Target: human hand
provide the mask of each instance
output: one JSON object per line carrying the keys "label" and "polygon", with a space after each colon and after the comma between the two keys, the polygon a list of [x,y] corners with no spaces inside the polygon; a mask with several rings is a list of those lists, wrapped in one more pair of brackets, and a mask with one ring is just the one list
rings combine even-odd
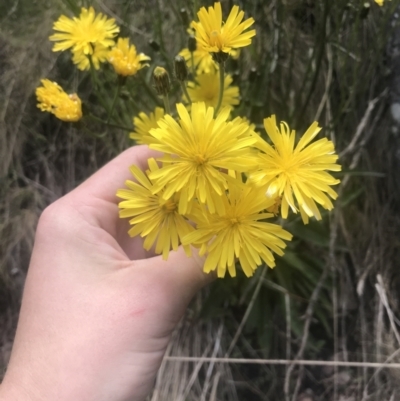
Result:
{"label": "human hand", "polygon": [[163,261],[160,256],[148,257],[142,247],[140,238],[128,238],[126,220],[119,219],[116,192],[130,176],[128,167],[134,163],[144,170],[152,153],[147,147],[141,146],[128,149],[71,192],[48,207],[39,220],[31,261],[27,276],[17,332],[7,373],[0,389],[0,400],[15,401],[76,401],[102,401],[143,400],[151,388],[173,330],[182,316],[189,301],[200,288],[213,278],[202,271],[202,259],[195,255],[189,259],[181,248],[176,252],[171,252],[168,261]]}

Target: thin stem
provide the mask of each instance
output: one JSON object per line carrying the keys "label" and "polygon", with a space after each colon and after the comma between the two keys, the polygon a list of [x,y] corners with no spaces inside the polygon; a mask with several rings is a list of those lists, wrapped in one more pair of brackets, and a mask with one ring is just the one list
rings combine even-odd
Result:
{"label": "thin stem", "polygon": [[116,104],[118,98],[120,93],[121,87],[121,80],[119,76],[117,86],[112,103],[109,111],[107,117],[107,122],[108,124],[110,120]]}
{"label": "thin stem", "polygon": [[163,98],[165,111],[167,114],[171,114],[169,99],[169,98],[168,94],[164,94],[166,95],[163,95]]}
{"label": "thin stem", "polygon": [[180,83],[183,91],[189,103],[192,103],[190,96],[187,90],[187,88],[185,82],[181,81]]}
{"label": "thin stem", "polygon": [[144,87],[150,96],[158,106],[161,105],[160,100],[157,96],[154,90],[146,80],[143,76],[143,75],[139,73],[138,76],[141,82],[143,83]]}
{"label": "thin stem", "polygon": [[86,117],[110,127],[116,128],[130,132],[134,131],[133,130],[132,126],[131,128],[124,126],[116,124],[110,123],[99,118],[91,114],[88,114]]}
{"label": "thin stem", "polygon": [[217,105],[215,109],[214,116],[216,116],[221,106],[223,97],[224,89],[224,75],[225,69],[224,62],[220,62],[219,65],[219,85],[220,83],[219,91],[219,95]]}
{"label": "thin stem", "polygon": [[196,74],[194,59],[194,52],[192,51],[190,52],[191,56],[191,67],[193,78],[193,80],[195,80]]}

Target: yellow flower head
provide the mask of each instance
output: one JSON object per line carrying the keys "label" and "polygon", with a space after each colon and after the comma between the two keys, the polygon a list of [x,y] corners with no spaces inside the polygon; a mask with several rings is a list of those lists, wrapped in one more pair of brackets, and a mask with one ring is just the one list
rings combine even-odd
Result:
{"label": "yellow flower head", "polygon": [[[109,52],[109,48],[98,44],[93,46],[93,51],[90,56],[94,67],[97,71],[100,67],[100,64],[107,61]],[[82,52],[74,52],[72,60],[74,64],[76,64],[78,69],[83,71],[90,69],[90,62],[88,56]]]}
{"label": "yellow flower head", "polygon": [[228,53],[233,49],[250,45],[251,39],[256,34],[255,30],[244,32],[247,28],[254,24],[254,18],[249,18],[242,22],[244,15],[244,11],[239,11],[239,7],[234,5],[225,23],[223,24],[221,2],[216,2],[213,7],[208,7],[208,10],[203,6],[198,13],[199,22],[193,22],[192,25],[196,32],[196,38],[199,44],[208,52],[217,53],[221,52]]}
{"label": "yellow flower head", "polygon": [[225,213],[221,214],[211,214],[206,208],[198,209],[191,216],[196,224],[196,230],[183,238],[183,243],[200,246],[200,255],[207,253],[204,269],[206,273],[217,270],[218,277],[224,277],[227,269],[232,278],[236,275],[235,263],[237,258],[245,274],[249,277],[263,261],[270,267],[274,267],[275,263],[272,251],[283,256],[283,249],[287,246],[283,240],[291,240],[292,236],[279,225],[260,221],[274,216],[265,212],[265,208],[273,204],[272,199],[266,202],[264,189],[260,187],[255,187],[248,183],[244,184],[239,179],[228,182],[228,192],[222,195]]}
{"label": "yellow flower head", "polygon": [[[179,194],[175,194],[171,199],[164,200],[163,193],[153,194],[153,182],[136,166],[131,166],[130,170],[138,182],[126,181],[126,186],[130,189],[122,189],[117,191],[117,197],[124,199],[119,204],[121,218],[130,218],[129,223],[134,226],[128,231],[131,237],[137,236],[146,237],[143,245],[144,249],[149,250],[156,241],[155,253],[163,255],[163,260],[167,259],[171,248],[175,251],[177,250],[182,238],[194,230],[194,229],[183,216],[178,213]],[[159,169],[155,159],[148,159],[150,171],[155,172]],[[191,250],[189,245],[184,245],[184,249],[187,255],[191,257]]]}
{"label": "yellow flower head", "polygon": [[142,53],[138,54],[134,45],[129,45],[129,38],[119,38],[117,43],[110,51],[108,56],[108,60],[113,66],[117,74],[125,76],[135,75],[139,70],[148,65],[141,62],[150,60],[150,58]]}
{"label": "yellow flower head", "polygon": [[330,186],[337,184],[341,181],[336,179],[325,170],[340,171],[342,167],[336,163],[338,157],[334,152],[334,145],[327,137],[310,144],[321,129],[317,122],[313,123],[295,146],[295,131],[291,131],[286,123],[281,122],[279,129],[274,115],[264,120],[264,127],[274,146],[270,145],[260,137],[257,146],[262,152],[259,156],[260,164],[258,170],[251,174],[251,179],[260,185],[268,185],[267,196],[271,198],[282,197],[281,212],[283,218],[287,218],[289,206],[295,214],[299,208],[304,223],[308,223],[308,218],[314,216],[319,220],[321,216],[315,202],[330,211],[334,206],[328,196],[333,199],[337,199],[337,194]]}
{"label": "yellow flower head", "polygon": [[133,123],[135,127],[135,131],[130,133],[130,138],[136,141],[137,144],[149,144],[154,142],[154,138],[149,135],[149,131],[153,128],[158,128],[158,122],[164,115],[164,109],[156,106],[155,110],[148,115],[144,112],[140,112],[138,116],[133,118]]}
{"label": "yellow flower head", "polygon": [[197,49],[193,53],[193,61],[191,53],[188,48],[183,49],[179,54],[184,57],[188,67],[192,70],[193,66],[197,70],[197,74],[210,73],[216,71],[216,64],[212,57],[210,53],[203,48],[197,44]]}
{"label": "yellow flower head", "polygon": [[43,79],[41,82],[43,86],[36,89],[36,94],[38,102],[38,107],[40,110],[50,112],[62,121],[73,122],[80,120],[82,116],[81,101],[79,97],[75,94],[66,94],[58,84],[47,79]]}
{"label": "yellow flower head", "polygon": [[[228,122],[229,108],[224,108],[214,119],[214,109],[202,103],[192,103],[191,115],[183,104],[178,104],[177,109],[180,121],[176,122],[170,115],[166,115],[158,123],[159,128],[150,130],[150,135],[154,137],[159,143],[150,144],[150,148],[166,153],[162,159],[164,166],[157,171],[149,174],[154,183],[156,193],[165,187],[164,198],[168,199],[176,192],[181,191],[179,210],[183,215],[190,208],[190,204],[196,197],[200,203],[206,203],[211,213],[223,211],[222,194],[227,187],[228,175],[225,170],[248,171],[254,166],[255,159],[251,147],[257,140],[256,135],[248,130],[248,124]],[[247,135],[243,134],[247,131]]]}
{"label": "yellow flower head", "polygon": [[[196,76],[196,82],[189,82],[187,88],[190,97],[193,102],[204,102],[209,107],[216,107],[218,102],[220,82],[219,81],[219,75],[217,71],[212,73],[202,74]],[[239,105],[239,88],[236,86],[230,86],[233,80],[229,74],[225,74],[224,81],[224,90],[221,107]]]}
{"label": "yellow flower head", "polygon": [[92,6],[88,9],[82,7],[80,16],[71,19],[63,15],[54,23],[53,28],[57,33],[50,36],[49,39],[56,42],[52,51],[64,51],[70,49],[74,56],[74,63],[78,64],[78,68],[82,69],[82,59],[90,55],[95,65],[106,60],[102,56],[105,50],[114,45],[114,38],[119,31],[114,19],[109,19],[101,13],[96,14]]}

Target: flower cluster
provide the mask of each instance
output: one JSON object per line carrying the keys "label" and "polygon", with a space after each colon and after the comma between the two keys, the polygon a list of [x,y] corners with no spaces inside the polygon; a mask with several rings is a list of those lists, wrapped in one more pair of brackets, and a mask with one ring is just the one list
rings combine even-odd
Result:
{"label": "flower cluster", "polygon": [[[135,75],[142,68],[148,66],[145,62],[151,59],[142,53],[138,54],[135,46],[129,43],[129,38],[119,38],[115,43],[115,38],[120,30],[113,19],[108,18],[101,13],[96,14],[94,8],[90,7],[89,9],[82,8],[79,17],[69,18],[63,14],[54,24],[53,28],[56,33],[50,36],[50,40],[56,42],[53,47],[54,52],[71,50],[72,60],[79,70],[98,70],[101,64],[108,61],[119,76],[124,77]],[[59,86],[55,83],[49,84],[42,81],[43,87],[37,89],[38,107],[43,111],[50,111],[58,118],[64,121],[75,122],[82,118],[81,105],[81,100],[76,94],[68,96],[53,96],[57,93]],[[71,113],[72,104],[71,99],[76,103],[75,109],[80,112]]]}
{"label": "flower cluster", "polygon": [[[154,89],[164,102],[164,108],[157,106],[149,113],[140,112],[132,121],[134,128],[129,130],[129,137],[139,144],[145,144],[160,153],[160,157],[148,159],[148,170],[142,171],[136,166],[130,167],[133,179],[126,181],[126,188],[118,190],[120,217],[130,219],[129,236],[142,236],[145,250],[153,249],[165,259],[181,245],[189,257],[193,246],[198,248],[200,255],[205,255],[204,272],[216,271],[219,277],[236,276],[236,267],[240,266],[246,276],[251,276],[260,264],[275,267],[275,255],[282,255],[292,235],[282,227],[280,218],[287,219],[290,213],[299,214],[306,225],[311,217],[322,219],[320,208],[331,210],[338,194],[331,188],[340,182],[329,173],[340,171],[332,141],[323,137],[315,140],[321,129],[315,121],[300,139],[296,141],[296,133],[284,122],[279,123],[274,115],[263,120],[266,135],[255,132],[255,126],[244,116],[231,117],[235,106],[241,103],[239,87],[234,85],[232,76],[225,72],[225,62],[230,57],[239,57],[241,48],[250,45],[256,31],[250,28],[255,22],[253,18],[245,19],[242,11],[235,5],[224,22],[221,4],[217,2],[208,8],[202,7],[197,14],[198,19],[190,23],[188,48],[182,50],[175,59],[175,80],[181,83],[182,97],[171,111],[168,97],[172,87],[167,70],[159,65],[153,69]],[[54,25],[55,34],[49,38],[56,42],[53,51],[71,50],[73,62],[82,70],[90,69],[95,74],[101,63],[108,61],[120,77],[135,75],[151,60],[147,55],[139,54],[128,38],[115,38],[119,31],[114,20],[95,13],[93,7],[82,10],[79,18],[69,19],[63,15]],[[40,110],[53,112],[57,117],[66,121],[78,121],[82,116],[80,99],[75,95],[68,95],[56,84],[43,79],[43,87],[37,89]],[[112,114],[116,96],[108,113],[108,121]]]}

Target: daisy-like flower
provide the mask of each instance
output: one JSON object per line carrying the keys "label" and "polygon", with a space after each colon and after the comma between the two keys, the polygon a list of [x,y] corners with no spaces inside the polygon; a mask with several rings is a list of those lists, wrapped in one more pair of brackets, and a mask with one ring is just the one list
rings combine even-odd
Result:
{"label": "daisy-like flower", "polygon": [[226,188],[229,177],[225,170],[250,171],[255,165],[255,157],[251,146],[257,142],[256,134],[248,130],[248,124],[227,122],[231,110],[226,106],[214,119],[214,109],[202,103],[192,103],[191,115],[183,104],[177,104],[177,111],[180,119],[177,123],[170,115],[166,115],[158,123],[159,128],[150,130],[150,134],[158,141],[149,147],[167,154],[161,159],[165,165],[157,171],[150,173],[150,178],[154,181],[155,193],[165,188],[163,196],[166,200],[176,192],[181,191],[179,210],[182,215],[190,209],[191,203],[196,197],[200,203],[206,203],[211,213],[217,211],[222,212],[224,207],[221,197]]}
{"label": "daisy-like flower", "polygon": [[82,116],[81,101],[77,94],[67,94],[58,84],[47,79],[43,79],[41,82],[43,86],[36,88],[36,95],[38,102],[37,106],[40,110],[49,112],[55,115],[60,120],[68,122],[75,122],[81,119]]}
{"label": "daisy-like flower", "polygon": [[135,127],[135,131],[130,133],[130,138],[134,140],[138,144],[149,144],[154,142],[154,138],[149,135],[149,131],[154,128],[158,128],[158,122],[164,115],[164,109],[156,106],[155,110],[148,115],[144,112],[140,112],[138,116],[133,118],[133,123]]}
{"label": "daisy-like flower", "polygon": [[194,67],[197,71],[197,74],[209,73],[213,72],[218,68],[210,53],[199,45],[197,45],[197,49],[193,52],[193,60],[192,55],[188,48],[183,49],[179,54],[184,57],[188,67],[191,69]]}
{"label": "daisy-like flower", "polygon": [[[196,76],[196,82],[188,82],[187,89],[192,102],[204,102],[209,107],[216,107],[218,102],[220,86],[219,79],[219,75],[216,71],[212,73],[202,74]],[[229,74],[225,74],[224,79],[224,89],[221,107],[238,105],[240,103],[239,98],[239,88],[236,86],[231,86],[232,78]]]}
{"label": "daisy-like flower", "polygon": [[259,156],[260,162],[258,170],[251,174],[251,180],[263,186],[268,186],[267,197],[271,198],[282,197],[281,206],[281,213],[283,218],[287,218],[289,206],[295,214],[299,209],[304,223],[308,223],[309,217],[315,216],[318,220],[322,219],[315,201],[329,211],[333,208],[330,198],[337,199],[337,193],[330,187],[341,182],[326,171],[341,171],[341,166],[335,163],[339,157],[335,154],[334,144],[325,137],[310,144],[321,129],[317,122],[313,123],[295,146],[295,130],[291,131],[286,123],[281,121],[279,129],[274,115],[264,120],[264,127],[274,146],[270,145],[260,137],[256,146],[262,151]]}
{"label": "daisy-like flower", "polygon": [[108,56],[108,60],[113,66],[117,74],[122,76],[126,76],[135,75],[139,70],[148,65],[149,64],[143,64],[144,61],[150,60],[150,58],[142,53],[138,54],[134,45],[129,45],[129,38],[119,38],[117,43],[110,51]]}
{"label": "daisy-like flower", "polygon": [[[124,200],[119,203],[120,212],[119,214],[121,218],[130,218],[129,223],[134,226],[128,232],[131,237],[137,236],[146,237],[143,245],[144,249],[149,250],[156,242],[155,251],[158,254],[162,254],[164,260],[167,260],[170,250],[177,250],[182,238],[193,231],[194,229],[183,216],[178,213],[179,194],[175,194],[172,198],[166,200],[162,197],[163,193],[153,194],[153,183],[138,167],[133,165],[130,169],[132,175],[136,178],[137,182],[126,180],[126,186],[130,189],[121,189],[117,191],[117,196]],[[158,165],[154,159],[148,159],[149,169],[153,172],[158,170]],[[183,245],[186,255],[191,256],[191,250],[189,245]]]}
{"label": "daisy-like flower", "polygon": [[[97,70],[100,68],[100,64],[106,62],[108,58],[109,52],[109,48],[98,44],[94,45],[92,54],[90,56],[94,68]],[[90,61],[89,56],[81,52],[74,52],[73,55],[72,60],[75,65],[77,65],[77,68],[82,71],[90,69]]]}
{"label": "daisy-like flower", "polygon": [[119,33],[119,28],[115,23],[115,19],[110,19],[101,13],[96,14],[92,6],[88,9],[82,8],[79,18],[75,17],[71,19],[63,15],[54,23],[53,28],[56,32],[48,38],[55,43],[52,51],[64,51],[70,49],[74,56],[74,62],[78,64],[78,68],[83,69],[82,58],[90,56],[95,66],[107,59],[102,57],[105,50],[114,45],[114,37]]}
{"label": "daisy-like flower", "polygon": [[279,255],[284,255],[282,250],[287,246],[283,240],[291,240],[292,236],[279,225],[265,222],[263,220],[273,217],[273,214],[265,212],[265,208],[273,204],[272,199],[266,202],[264,189],[247,183],[243,184],[239,175],[239,179],[233,180],[228,184],[228,191],[221,196],[224,204],[224,214],[212,214],[205,208],[198,208],[193,214],[193,219],[196,224],[196,230],[183,238],[183,244],[192,244],[200,247],[199,255],[207,254],[204,269],[206,273],[217,270],[218,277],[225,277],[226,269],[233,278],[236,274],[235,262],[237,258],[246,276],[252,276],[257,267],[264,261],[271,268],[275,266],[273,252]]}
{"label": "daisy-like flower", "polygon": [[207,51],[213,53],[219,53],[221,52],[228,53],[233,49],[247,46],[251,44],[251,38],[255,36],[256,30],[251,30],[244,32],[249,27],[254,24],[254,18],[249,18],[242,22],[244,15],[244,11],[239,11],[239,7],[234,5],[225,23],[223,24],[221,2],[216,2],[213,7],[211,6],[207,9],[203,6],[198,13],[199,22],[193,22],[192,25],[196,32],[196,38],[199,44]]}

